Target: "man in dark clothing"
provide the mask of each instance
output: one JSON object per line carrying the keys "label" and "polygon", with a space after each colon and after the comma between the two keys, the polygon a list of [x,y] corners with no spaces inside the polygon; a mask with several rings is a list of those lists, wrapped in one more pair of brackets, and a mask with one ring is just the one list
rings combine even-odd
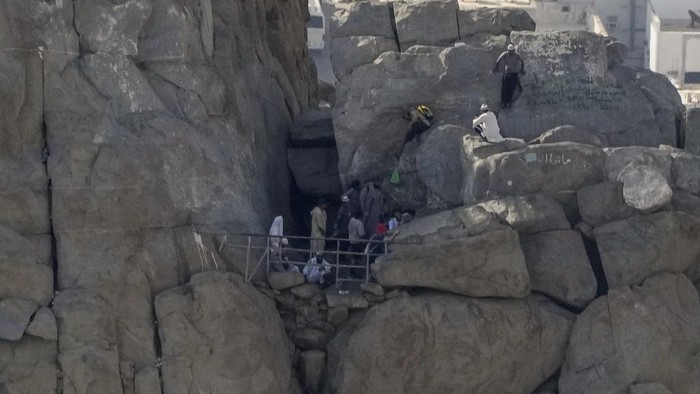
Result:
{"label": "man in dark clothing", "polygon": [[501,99],[502,107],[507,108],[511,106],[514,92],[518,88],[522,89],[519,79],[519,74],[525,74],[524,62],[519,54],[515,52],[515,47],[513,44],[509,44],[506,52],[502,53],[499,57],[492,71],[494,73],[501,71],[503,72],[502,82]]}
{"label": "man in dark clothing", "polygon": [[362,186],[361,182],[356,179],[351,182],[351,188],[340,197],[348,197],[349,201],[349,208],[351,213],[361,209],[360,197]]}
{"label": "man in dark clothing", "polygon": [[[347,239],[349,235],[348,228],[349,223],[352,217],[353,209],[352,211],[350,200],[348,196],[345,195],[341,197],[342,204],[337,213],[336,221],[333,234],[333,238]],[[336,241],[339,242],[338,247],[340,251],[348,251],[348,241]]]}

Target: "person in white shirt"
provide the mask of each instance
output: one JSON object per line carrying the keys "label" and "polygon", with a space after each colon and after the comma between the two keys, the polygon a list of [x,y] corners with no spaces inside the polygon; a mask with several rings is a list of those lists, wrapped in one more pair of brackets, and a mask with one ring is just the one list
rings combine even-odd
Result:
{"label": "person in white shirt", "polygon": [[394,211],[394,216],[389,220],[388,225],[388,229],[389,231],[393,231],[399,227],[402,214],[401,210],[398,209]]}
{"label": "person in white shirt", "polygon": [[481,104],[481,115],[474,118],[473,123],[474,131],[487,141],[492,143],[505,141],[504,140],[500,133],[500,129],[496,115],[492,112],[491,112],[487,104]]}
{"label": "person in white shirt", "polygon": [[332,271],[332,266],[323,257],[323,255],[319,254],[308,261],[303,270],[303,274],[309,283],[317,283],[321,285],[328,284],[333,280],[330,275]]}

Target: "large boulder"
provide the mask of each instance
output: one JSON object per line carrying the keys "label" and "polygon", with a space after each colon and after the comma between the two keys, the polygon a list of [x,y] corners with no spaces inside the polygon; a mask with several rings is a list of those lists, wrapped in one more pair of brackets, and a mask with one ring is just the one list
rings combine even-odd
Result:
{"label": "large boulder", "polygon": [[465,180],[464,195],[464,202],[468,203],[487,198],[524,195],[541,193],[555,198],[573,194],[581,187],[601,182],[603,178],[604,155],[601,149],[593,146],[573,143],[555,143],[529,146],[519,150],[492,155],[485,159],[471,163],[474,173]]}
{"label": "large boulder", "polygon": [[[57,367],[57,347],[55,341],[46,341],[39,338],[26,337],[16,342],[0,341],[0,392],[9,393],[54,394],[57,392],[59,371]],[[64,385],[64,390],[71,385]]]}
{"label": "large boulder", "polygon": [[474,135],[466,135],[462,141],[462,160],[465,162],[474,162],[486,158],[495,154],[518,150],[527,146],[524,140],[516,139],[506,139],[503,141],[496,143],[492,143]]}
{"label": "large boulder", "polygon": [[379,284],[386,287],[397,286],[414,286],[431,288],[474,297],[523,297],[530,291],[530,280],[518,239],[518,233],[512,230],[491,231],[482,235],[427,244],[406,245],[392,253],[379,257],[372,268],[374,276]]}
{"label": "large boulder", "polygon": [[450,206],[459,206],[462,202],[463,174],[464,170],[460,162],[461,150],[460,146],[463,137],[467,132],[465,128],[453,125],[439,125],[422,134],[416,141],[407,144],[396,166],[400,179],[398,184],[392,184],[389,179],[384,182],[383,187],[392,198],[402,206],[425,205],[431,200],[439,200]]}
{"label": "large boulder", "polygon": [[21,299],[7,298],[0,301],[0,340],[13,341],[17,341],[22,338],[26,329],[30,322],[31,317],[37,309],[37,304],[31,301]]}
{"label": "large boulder", "polygon": [[374,36],[392,39],[396,39],[392,21],[392,11],[389,4],[381,2],[358,1],[337,9],[331,18],[330,29],[330,33],[332,38],[359,36]]}
{"label": "large boulder", "polygon": [[396,243],[392,248],[398,248],[403,243],[428,243],[443,240],[478,235],[490,231],[501,229],[506,225],[521,233],[534,233],[546,231],[569,229],[570,225],[560,204],[551,198],[543,195],[529,195],[531,196],[508,197],[480,202],[472,205],[421,217],[400,227],[393,239]]}
{"label": "large boulder", "polygon": [[662,272],[681,273],[700,261],[700,245],[697,241],[700,236],[700,218],[681,212],[661,212],[650,215],[634,217],[597,227],[594,232],[608,284],[610,288],[639,284],[652,274]]}
{"label": "large boulder", "polygon": [[[626,392],[637,393],[631,387],[640,382],[657,382],[668,388],[669,392],[680,394],[696,393],[700,383],[700,364],[697,359],[700,346],[700,298],[692,283],[683,275],[662,274],[647,279],[642,286],[622,287],[610,291],[607,296],[597,299],[578,317],[573,329],[559,383],[561,393],[581,394],[593,392],[618,393]],[[662,393],[665,391],[649,391],[655,393]]]}
{"label": "large boulder", "polygon": [[296,149],[291,148],[287,150],[289,166],[293,175],[297,186],[302,193],[312,196],[337,195],[342,194],[342,188],[338,172],[338,156],[336,148],[318,148]]}
{"label": "large boulder", "polygon": [[27,334],[44,339],[48,341],[57,341],[58,337],[56,318],[50,308],[45,307],[36,311],[31,321],[26,330]]}
{"label": "large boulder", "polygon": [[652,168],[660,174],[670,182],[672,161],[670,152],[656,148],[637,146],[628,146],[630,147],[608,148],[604,149],[606,157],[605,164],[605,173],[608,180],[613,181],[617,181],[620,175],[626,167],[630,166],[632,167],[647,166]]}
{"label": "large boulder", "polygon": [[540,292],[568,305],[579,308],[583,308],[596,297],[597,281],[588,258],[581,235],[577,232],[572,230],[561,230],[521,236],[521,245],[531,280],[533,290]]}
{"label": "large boulder", "polygon": [[674,152],[670,154],[672,159],[671,168],[671,173],[670,184],[673,189],[686,192],[697,195],[700,195],[700,157],[695,155],[682,152]]}
{"label": "large boulder", "polygon": [[405,50],[415,45],[447,46],[460,38],[457,16],[459,5],[457,0],[433,0],[421,2],[394,2],[394,19],[399,43],[401,50]]}
{"label": "large boulder", "polygon": [[578,190],[577,194],[577,198],[580,215],[585,222],[595,227],[609,222],[621,220],[639,214],[639,211],[628,205],[626,203],[623,197],[623,184],[613,181],[610,181],[584,187]]}
{"label": "large boulder", "polygon": [[480,300],[448,295],[428,295],[417,297],[407,297],[391,300],[371,309],[357,324],[357,328],[344,329],[330,344],[328,383],[336,393],[386,393],[415,392],[434,393],[441,392],[464,393],[494,392],[503,393],[530,393],[557,370],[562,361],[574,317],[545,298],[533,296],[522,300]]}
{"label": "large boulder", "polygon": [[363,65],[371,63],[381,54],[385,52],[395,52],[399,50],[398,44],[395,39],[375,36],[354,36],[350,37],[342,37],[333,39],[332,43],[331,58],[331,62],[335,76],[340,80],[357,68]]}
{"label": "large boulder", "polygon": [[652,166],[643,166],[627,165],[620,173],[617,180],[623,184],[623,197],[627,205],[644,213],[651,213],[659,210],[671,202],[673,192],[666,178]]}
{"label": "large boulder", "polygon": [[288,341],[279,315],[272,301],[252,287],[245,284],[239,275],[208,272],[194,275],[188,285],[161,293],[156,298],[155,309],[159,324],[159,333],[162,349],[162,359],[163,393],[180,393],[183,389],[210,392],[283,393],[290,387],[291,369]]}
{"label": "large boulder", "polygon": [[506,229],[499,218],[481,207],[473,206],[474,207],[459,208],[421,217],[400,226],[393,234],[391,250],[396,251],[409,244],[428,244],[441,241],[469,237],[500,229]]}
{"label": "large boulder", "polygon": [[330,147],[335,145],[333,130],[332,113],[330,108],[319,108],[319,109],[308,111],[301,114],[296,118],[290,127],[290,138],[291,142],[294,147]]}
{"label": "large boulder", "polygon": [[[676,134],[676,120],[655,111],[656,106],[644,92],[639,80],[643,76],[630,72],[617,71],[625,67],[619,66],[609,71],[605,43],[602,36],[583,31],[568,31],[564,32],[515,32],[511,34],[511,39],[524,59],[527,74],[521,77],[523,93],[510,109],[498,114],[503,134],[530,140],[550,129],[565,124],[602,132],[611,146],[637,145],[656,146],[660,143],[674,144]],[[669,81],[650,90],[672,88]],[[599,119],[607,119],[605,127],[600,128]]]}
{"label": "large boulder", "polygon": [[509,36],[512,31],[535,31],[536,23],[532,18],[525,10],[515,8],[511,9],[507,8],[484,8],[465,10],[460,10],[458,14],[459,30],[460,37],[464,39],[480,33],[486,33],[492,35],[505,35]]}
{"label": "large boulder", "polygon": [[567,219],[563,208],[557,201],[544,195],[535,194],[527,196],[508,197],[480,202],[474,205],[474,207],[480,207],[488,211],[496,214],[515,230],[521,233],[534,233],[557,230],[565,230],[570,228],[570,224]]}
{"label": "large boulder", "polygon": [[689,152],[696,155],[700,155],[700,108],[693,108],[687,110],[686,118],[684,119],[685,129],[684,147]]}
{"label": "large boulder", "polygon": [[545,132],[535,139],[533,142],[544,144],[544,143],[573,142],[602,147],[606,145],[606,144],[601,137],[591,131],[570,125],[562,125],[564,126],[559,126]]}

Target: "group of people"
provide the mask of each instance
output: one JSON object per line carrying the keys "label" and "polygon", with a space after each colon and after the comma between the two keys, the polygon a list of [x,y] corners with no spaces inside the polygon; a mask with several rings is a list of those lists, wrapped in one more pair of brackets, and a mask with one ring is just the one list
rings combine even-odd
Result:
{"label": "group of people", "polygon": [[[501,108],[511,108],[516,90],[522,91],[519,76],[525,73],[525,65],[520,55],[516,52],[514,44],[509,44],[506,51],[500,55],[495,64],[492,73],[502,72],[501,103]],[[497,117],[488,105],[484,103],[480,107],[480,114],[475,117],[472,124],[473,130],[485,141],[493,143],[501,142],[505,140],[501,135]],[[432,111],[425,105],[418,105],[410,109],[404,117],[410,124],[403,146],[398,154],[397,159],[400,157],[406,144],[421,135],[432,127],[433,117]]]}
{"label": "group of people", "polygon": [[[364,258],[369,255],[372,262],[381,254],[386,253],[384,240],[387,235],[395,232],[400,225],[411,220],[414,212],[407,210],[395,209],[391,216],[387,216],[387,206],[385,196],[380,185],[371,182],[364,185],[357,179],[351,183],[350,189],[340,197],[341,203],[330,233],[327,214],[328,202],[321,198],[311,212],[311,223],[309,249],[311,258],[304,264],[303,272],[308,282],[324,285],[333,284],[332,266],[324,257],[328,237],[336,240],[331,249],[334,253],[337,247],[343,262],[358,266],[363,265]],[[281,215],[274,219],[269,232],[271,260],[271,268],[278,271],[299,272],[299,267],[290,261],[289,254],[283,249],[290,244],[284,236],[284,221]],[[351,275],[356,276],[363,275],[359,268],[351,271]],[[296,262],[302,261],[301,256],[297,256]]]}
{"label": "group of people", "polygon": [[[395,210],[391,216],[387,216],[387,206],[381,185],[371,182],[364,185],[358,180],[354,180],[349,190],[341,196],[342,204],[337,213],[336,219],[329,237],[327,222],[327,201],[321,199],[311,212],[310,251],[311,259],[305,264],[303,272],[309,282],[328,284],[332,281],[331,277],[332,267],[324,258],[327,238],[339,239],[337,249],[345,255],[350,254],[353,265],[357,265],[368,254],[372,260],[386,251],[385,237],[395,232],[401,224],[411,220],[412,216],[410,212]],[[520,55],[515,52],[515,46],[510,44],[497,60],[492,73],[502,72],[501,108],[511,107],[516,88],[522,90],[519,79],[520,75],[525,73],[524,63]],[[432,111],[426,105],[418,105],[408,110],[404,117],[410,124],[402,147],[396,159],[400,158],[406,144],[415,139],[419,139],[421,135],[432,127],[434,118]],[[506,140],[501,135],[497,117],[486,103],[480,106],[481,113],[473,119],[472,129],[485,141],[496,143]],[[274,268],[286,271],[299,271],[297,266],[290,263],[283,255],[282,248],[289,244],[284,235],[282,216],[278,216],[274,221],[269,231]],[[392,174],[391,183],[399,183],[397,174]]]}

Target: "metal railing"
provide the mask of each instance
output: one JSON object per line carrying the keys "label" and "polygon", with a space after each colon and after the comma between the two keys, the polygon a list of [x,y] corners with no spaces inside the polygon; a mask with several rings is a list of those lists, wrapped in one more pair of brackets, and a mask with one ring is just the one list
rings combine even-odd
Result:
{"label": "metal railing", "polygon": [[[370,264],[378,257],[389,252],[387,240],[362,240],[363,250],[359,252],[348,250],[351,240],[346,238],[320,238],[297,236],[285,236],[281,237],[256,234],[227,234],[227,237],[240,238],[244,239],[243,243],[224,242],[219,249],[224,247],[228,248],[245,249],[245,282],[249,283],[260,268],[261,264],[266,263],[266,271],[268,275],[273,267],[288,264],[298,268],[299,272],[303,272],[303,268],[317,255],[311,245],[315,242],[323,242],[326,246],[322,252],[323,259],[333,268],[335,277],[335,283],[348,282],[370,282]],[[363,271],[362,278],[353,277],[352,272]],[[282,238],[288,239],[289,245],[284,246],[281,242]],[[302,261],[299,257],[304,255],[306,259]],[[328,249],[329,244],[335,247]],[[348,260],[355,264],[347,264]],[[255,260],[255,265],[250,264]],[[261,253],[259,258],[256,256]]]}

